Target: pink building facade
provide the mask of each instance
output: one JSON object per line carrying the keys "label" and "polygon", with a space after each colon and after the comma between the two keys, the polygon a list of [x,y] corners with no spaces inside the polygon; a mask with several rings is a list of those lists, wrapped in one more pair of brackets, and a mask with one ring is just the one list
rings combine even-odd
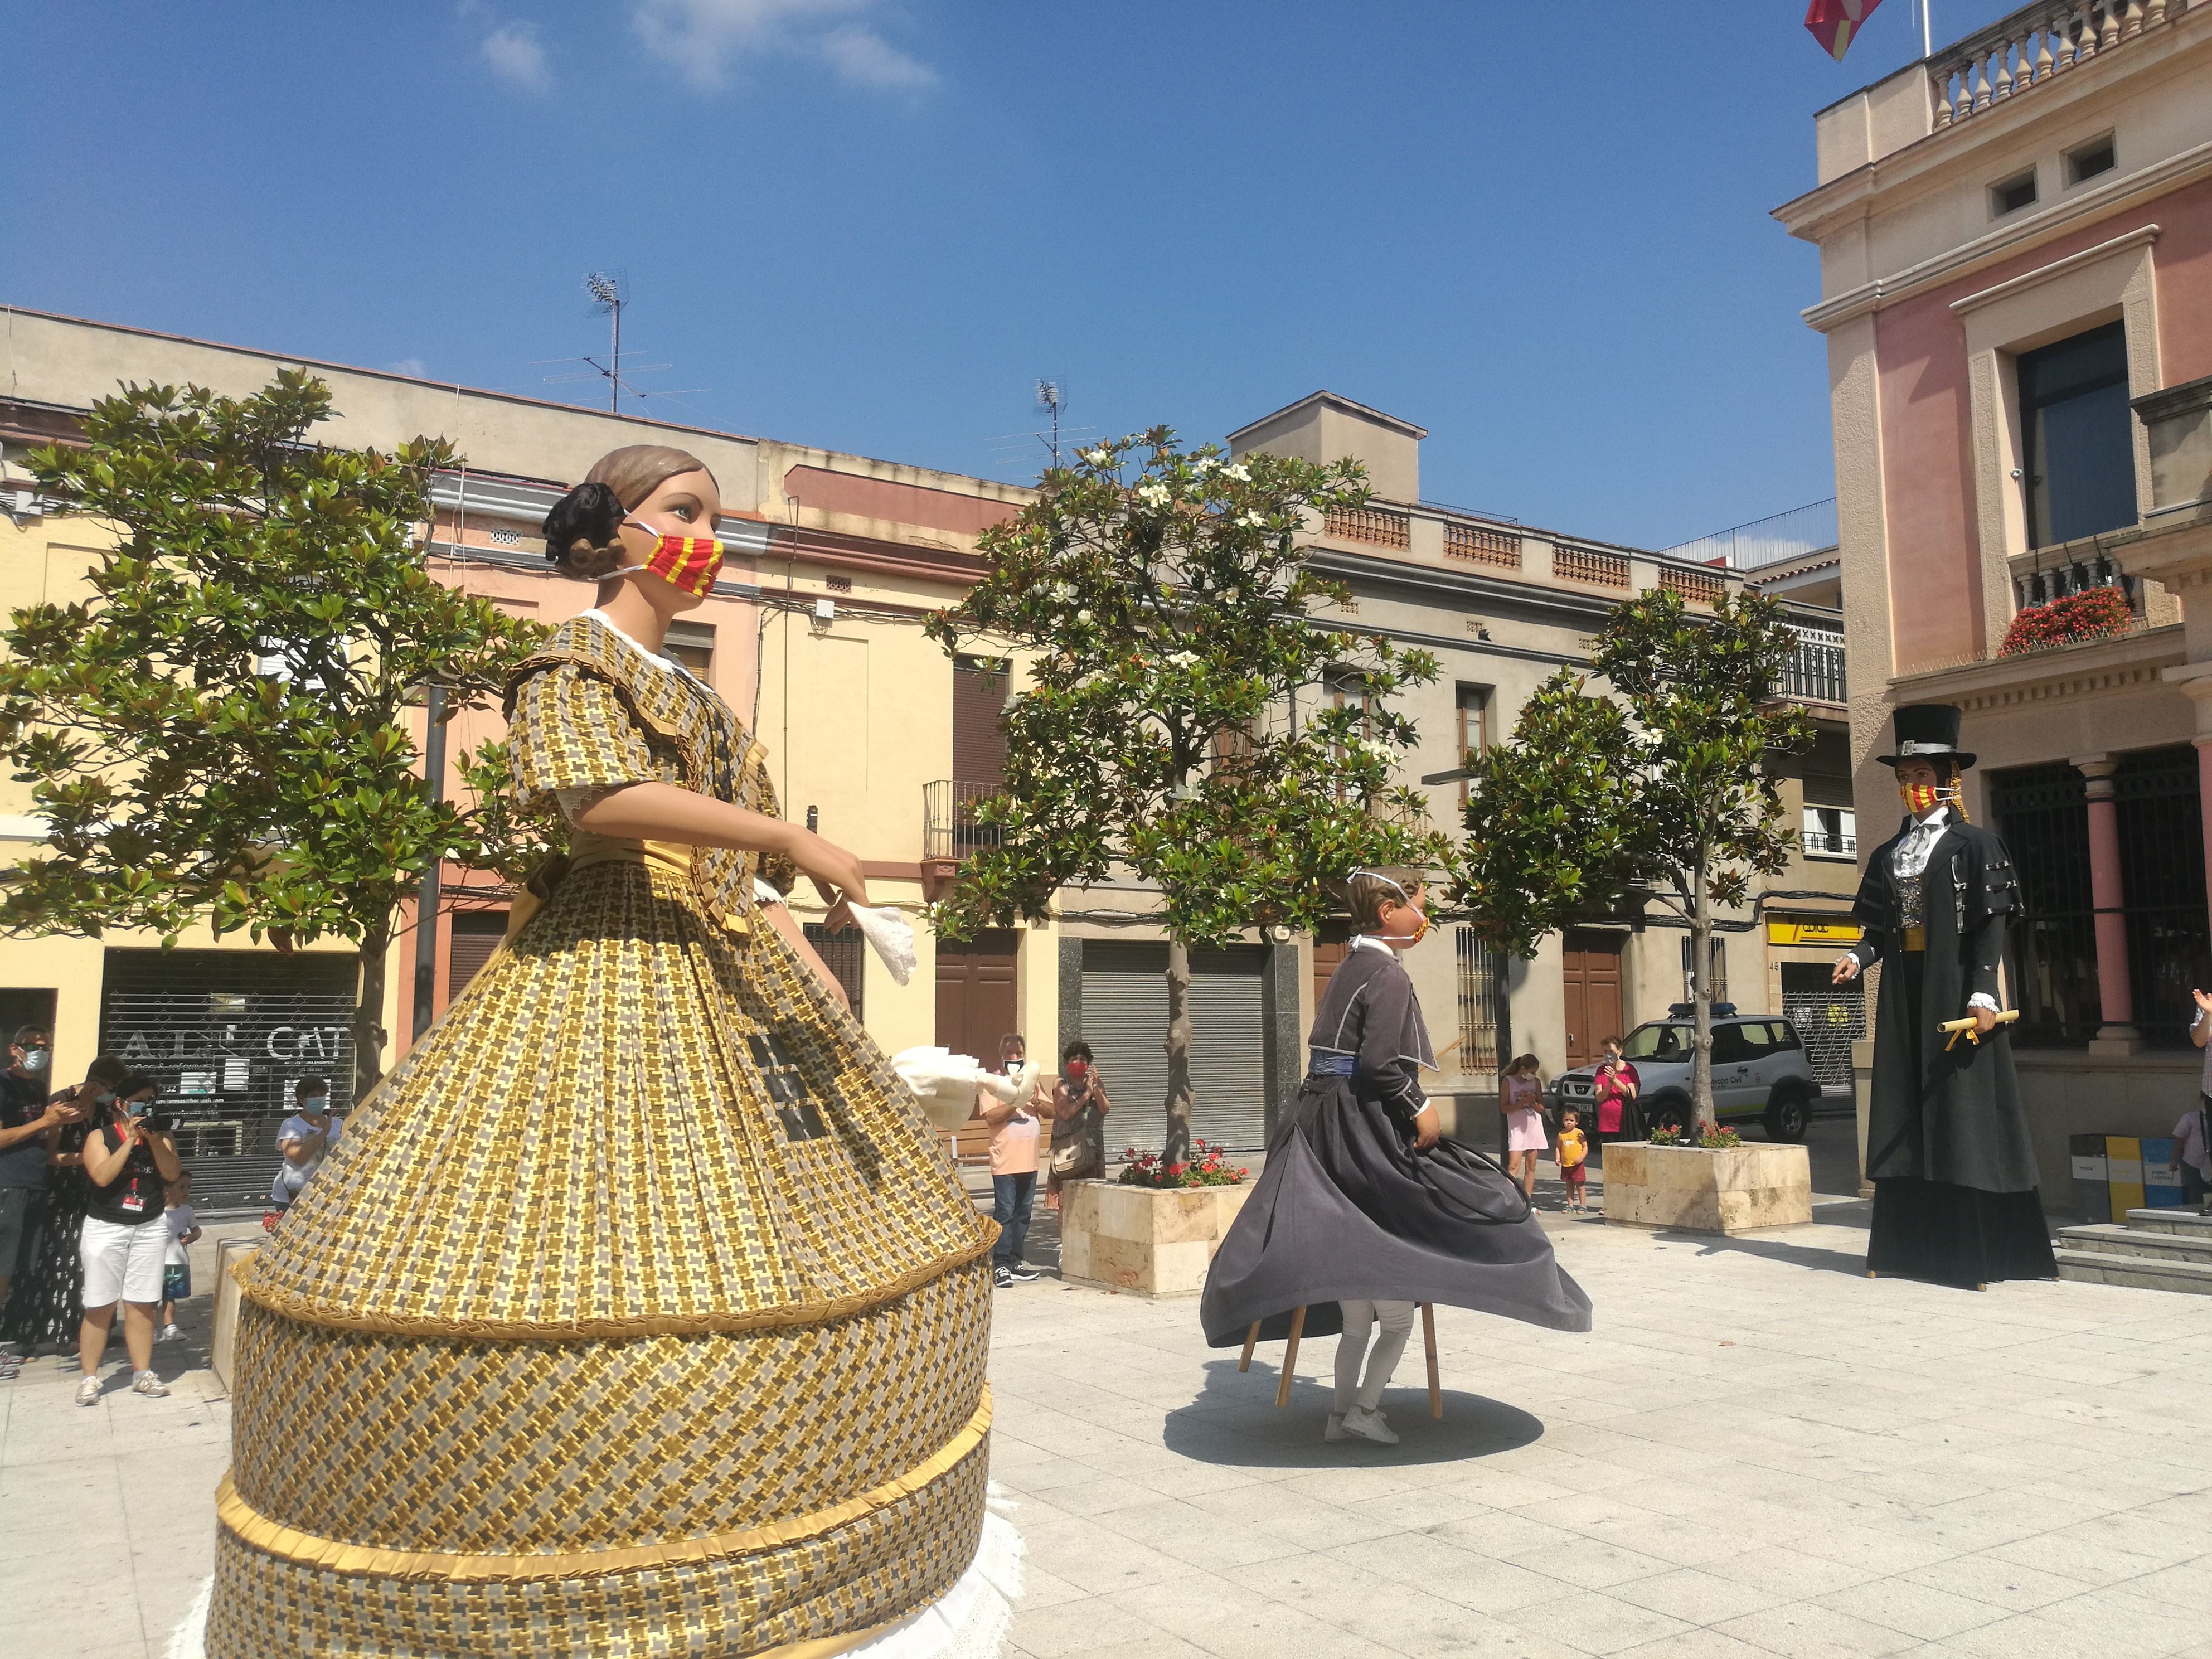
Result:
{"label": "pink building facade", "polygon": [[1969,812],[2004,834],[2020,866],[2029,908],[2007,962],[2007,996],[2021,1011],[2016,1045],[2049,1208],[2071,1207],[2069,1139],[2075,1134],[2164,1135],[2197,1097],[2202,1057],[2189,1042],[2193,988],[2212,988],[2204,810],[2212,795],[2212,598],[2194,593],[2212,573],[2212,4],[2081,0],[2025,8],[1832,106],[1816,117],[1818,186],[1776,212],[1787,230],[1820,249],[1820,299],[1803,314],[1828,343],[1856,794],[1868,848],[1900,816],[1882,754],[1896,704],[1946,701],[1964,709]]}

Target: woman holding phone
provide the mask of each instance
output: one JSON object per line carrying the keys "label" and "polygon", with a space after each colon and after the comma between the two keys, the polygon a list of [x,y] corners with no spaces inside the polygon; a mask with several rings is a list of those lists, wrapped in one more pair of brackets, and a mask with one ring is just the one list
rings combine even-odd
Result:
{"label": "woman holding phone", "polygon": [[1089,1046],[1079,1038],[1065,1045],[1062,1073],[1052,1096],[1053,1129],[1051,1137],[1047,1199],[1048,1209],[1058,1211],[1064,1182],[1104,1176],[1103,1118],[1111,1109]]}
{"label": "woman holding phone", "polygon": [[80,1382],[76,1400],[81,1407],[95,1404],[101,1390],[98,1372],[118,1303],[123,1306],[125,1343],[133,1374],[131,1393],[159,1398],[169,1393],[150,1365],[169,1232],[164,1222],[166,1184],[177,1179],[181,1167],[169,1135],[154,1126],[151,1115],[158,1091],[154,1079],[132,1073],[119,1080],[85,1138],[82,1157],[88,1194],[80,1240],[84,1305],[79,1340]]}

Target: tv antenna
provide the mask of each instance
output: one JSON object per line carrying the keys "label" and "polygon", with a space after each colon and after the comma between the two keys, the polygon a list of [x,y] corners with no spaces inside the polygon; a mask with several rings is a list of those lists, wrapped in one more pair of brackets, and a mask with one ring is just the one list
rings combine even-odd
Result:
{"label": "tv antenna", "polygon": [[1053,467],[1056,469],[1060,463],[1059,442],[1060,417],[1065,403],[1064,384],[1058,380],[1040,378],[1035,383],[1035,412],[1049,415],[1050,430],[1048,446]]}
{"label": "tv antenna", "polygon": [[619,412],[621,329],[622,312],[628,301],[621,276],[595,270],[586,274],[584,283],[596,307],[611,319],[610,363],[604,367],[592,362],[608,381],[611,412]]}
{"label": "tv antenna", "polygon": [[[679,399],[684,395],[708,391],[709,387],[646,390],[625,380],[622,353],[622,314],[631,301],[625,275],[593,270],[584,277],[586,289],[594,307],[609,318],[611,329],[610,349],[604,360],[588,355],[575,358],[533,360],[533,367],[578,362],[588,365],[588,372],[542,377],[545,384],[599,378],[607,384],[611,413],[619,413],[621,394],[626,391],[641,404],[654,395]],[[665,362],[630,366],[629,376],[668,370],[673,365]]]}

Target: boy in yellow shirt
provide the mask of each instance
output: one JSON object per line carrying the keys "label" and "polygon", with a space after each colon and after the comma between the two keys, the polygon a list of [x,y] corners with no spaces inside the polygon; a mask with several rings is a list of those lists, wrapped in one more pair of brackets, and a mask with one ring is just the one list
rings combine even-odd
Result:
{"label": "boy in yellow shirt", "polygon": [[1557,1142],[1557,1157],[1570,1211],[1577,1214],[1585,1211],[1587,1142],[1579,1127],[1578,1114],[1574,1109],[1564,1109],[1561,1114],[1561,1126]]}

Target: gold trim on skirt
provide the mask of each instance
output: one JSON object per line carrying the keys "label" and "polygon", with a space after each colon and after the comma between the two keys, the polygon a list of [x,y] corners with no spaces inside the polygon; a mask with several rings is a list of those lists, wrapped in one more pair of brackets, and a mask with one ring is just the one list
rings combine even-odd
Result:
{"label": "gold trim on skirt", "polygon": [[247,1547],[307,1567],[392,1579],[512,1583],[529,1580],[598,1577],[671,1565],[693,1564],[801,1543],[829,1533],[921,1491],[954,1469],[981,1443],[988,1431],[993,1407],[987,1384],[981,1404],[966,1425],[935,1454],[902,1475],[833,1506],[769,1525],[656,1545],[556,1554],[470,1555],[389,1550],[314,1536],[267,1518],[239,1497],[227,1470],[216,1492],[219,1523]]}

